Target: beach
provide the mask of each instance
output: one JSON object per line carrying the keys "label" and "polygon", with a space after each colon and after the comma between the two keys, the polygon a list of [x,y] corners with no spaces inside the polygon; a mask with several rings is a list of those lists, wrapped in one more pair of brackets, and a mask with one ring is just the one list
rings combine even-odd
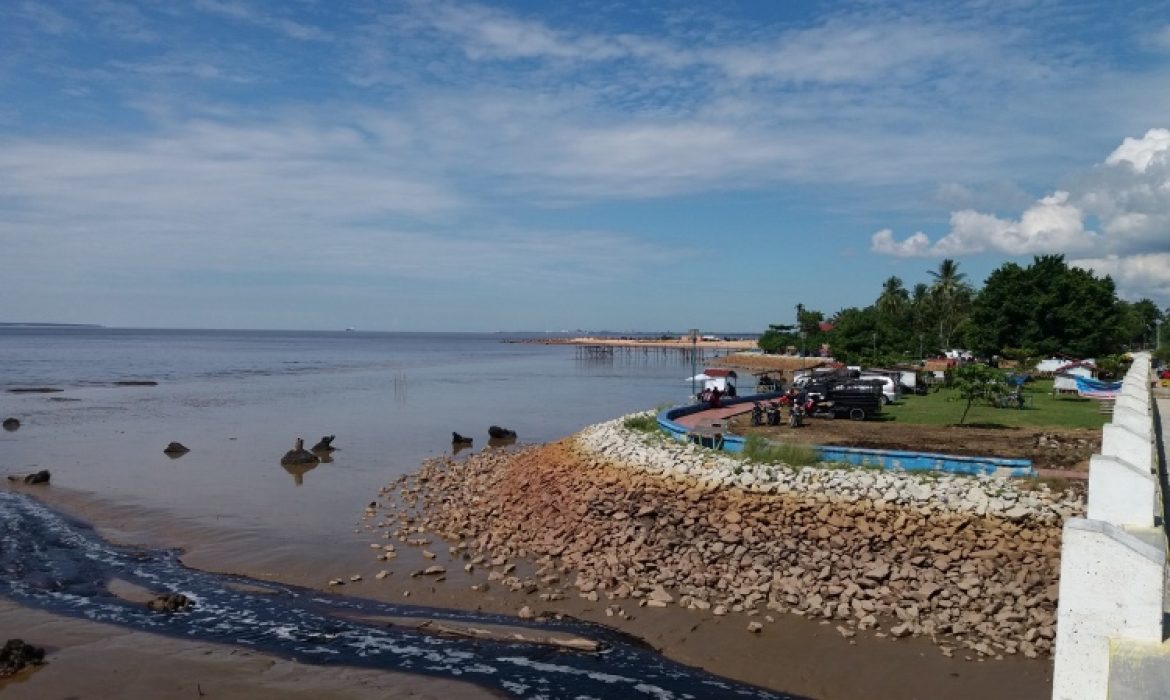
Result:
{"label": "beach", "polygon": [[[581,362],[566,348],[500,344],[496,338],[431,344],[394,356],[394,339],[380,339],[369,364],[354,363],[350,339],[327,337],[329,350],[319,350],[321,338],[284,338],[228,337],[235,356],[226,365],[264,368],[253,375],[182,376],[170,366],[119,374],[162,379],[156,387],[98,386],[31,370],[20,384],[62,384],[60,395],[4,395],[2,413],[24,416],[20,430],[0,435],[8,474],[48,467],[54,474],[50,487],[14,487],[94,525],[101,536],[116,543],[152,548],[182,548],[182,563],[199,570],[237,574],[374,600],[517,615],[522,609],[595,621],[639,638],[671,659],[747,683],[814,698],[993,697],[1010,687],[1017,698],[1046,695],[1050,661],[1010,655],[1001,660],[943,656],[930,640],[916,636],[895,640],[862,630],[845,637],[833,625],[794,614],[768,612],[774,618],[761,633],[747,632],[748,617],[673,607],[632,607],[619,617],[603,597],[595,601],[567,589],[561,600],[540,600],[540,594],[486,583],[451,542],[427,533],[427,545],[410,545],[376,525],[388,488],[430,459],[490,453],[484,428],[494,422],[520,430],[520,447],[556,442],[588,425],[672,399],[685,401],[689,368],[681,363]],[[160,649],[173,649],[175,682],[189,691],[213,666],[233,681],[220,689],[220,697],[256,697],[311,666],[195,641],[166,640],[33,610],[8,608],[4,617],[22,628],[9,634],[49,648],[48,665],[7,683],[6,694],[89,687],[82,676],[58,672],[96,656],[104,669],[131,669]],[[326,697],[360,697],[366,688],[392,686],[417,696],[483,697],[488,690],[432,677],[404,681],[384,671],[331,669],[317,678]],[[297,434],[316,440],[316,433],[338,434],[333,461],[295,475],[277,462]],[[118,697],[137,689],[130,674],[110,672],[92,682],[99,696]],[[450,430],[476,434],[472,450],[452,455]],[[176,438],[193,449],[176,461],[160,451]],[[193,339],[149,337],[148,341],[188,349]],[[444,566],[442,576],[410,576],[428,566]],[[114,379],[113,364],[86,376]],[[195,338],[223,351],[224,338]],[[256,678],[249,663],[277,670]],[[517,557],[517,571],[532,571],[533,562]],[[387,543],[395,543],[395,557],[381,560]]]}

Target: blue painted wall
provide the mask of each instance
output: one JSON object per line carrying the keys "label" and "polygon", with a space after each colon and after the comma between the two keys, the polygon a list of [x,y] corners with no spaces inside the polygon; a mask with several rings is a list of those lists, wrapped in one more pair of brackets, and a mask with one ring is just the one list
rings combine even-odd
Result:
{"label": "blue painted wall", "polygon": [[[1036,476],[1031,460],[990,457],[971,457],[934,453],[812,445],[822,460],[899,471],[932,471],[956,474],[1025,477]],[[692,437],[688,428],[673,419],[707,410],[707,404],[695,404],[666,409],[658,414],[657,421],[662,430],[675,439],[681,441],[695,440],[708,447],[717,448],[730,453],[742,453],[746,439],[740,435],[723,434],[721,444],[715,445],[711,439]],[[780,393],[739,397],[723,402],[728,405],[775,399]]]}

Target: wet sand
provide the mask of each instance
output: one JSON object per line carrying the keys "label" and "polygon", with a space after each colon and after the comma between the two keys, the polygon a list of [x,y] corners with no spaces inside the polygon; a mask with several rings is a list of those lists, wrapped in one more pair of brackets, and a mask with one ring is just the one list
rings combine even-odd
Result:
{"label": "wet sand", "polygon": [[[438,555],[433,562],[421,556],[422,547],[397,546],[398,558],[379,562],[371,545],[386,542],[381,532],[354,513],[354,542],[332,547],[281,545],[220,529],[200,519],[179,519],[128,503],[116,503],[59,487],[18,487],[57,508],[94,524],[102,535],[115,542],[184,549],[183,563],[200,569],[244,575],[325,589],[329,578],[345,579],[344,593],[378,600],[514,614],[524,605],[599,623],[641,638],[670,658],[745,682],[823,700],[981,699],[1000,697],[1042,700],[1050,695],[1051,661],[1011,658],[1000,661],[966,661],[961,654],[947,659],[926,639],[892,639],[861,631],[852,639],[843,638],[833,627],[794,615],[780,615],[758,635],[746,632],[747,618],[737,615],[724,617],[678,608],[630,608],[631,619],[606,616],[607,602],[574,597],[548,605],[495,585],[485,592],[472,591],[471,585],[482,582],[463,573],[461,559],[449,556],[445,544],[435,539],[426,548]],[[395,697],[491,697],[485,690],[438,679],[345,669],[312,667],[199,642],[189,643],[22,609],[0,608],[6,634],[49,648],[48,665],[9,684],[5,697],[64,697],[72,694],[102,697],[191,697],[203,677],[217,681],[215,698],[298,697],[290,689],[304,691],[304,697],[384,697],[392,686]],[[446,579],[411,578],[409,573],[437,562],[447,567]],[[381,569],[392,572],[381,581],[374,577]],[[362,576],[361,582],[347,583],[354,573]]]}
{"label": "wet sand", "polygon": [[38,668],[27,668],[0,683],[0,692],[6,700],[42,700],[46,698],[149,698],[161,700],[172,698],[246,698],[258,700],[293,698],[329,698],[360,700],[392,697],[425,700],[477,700],[502,697],[470,684],[407,674],[380,672],[336,666],[311,666],[252,652],[246,649],[174,639],[32,610],[0,600],[0,617],[3,621],[3,635],[20,634],[24,639],[46,648],[48,664]]}

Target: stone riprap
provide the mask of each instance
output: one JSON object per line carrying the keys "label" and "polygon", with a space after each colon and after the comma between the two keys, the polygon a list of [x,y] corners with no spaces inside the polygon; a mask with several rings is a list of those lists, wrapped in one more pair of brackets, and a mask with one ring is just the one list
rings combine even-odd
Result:
{"label": "stone riprap", "polygon": [[[1082,511],[1081,497],[1038,488],[1027,490],[1001,479],[944,476],[936,478],[822,466],[799,469],[778,465],[759,465],[625,429],[620,419],[589,428],[561,442],[509,452],[490,450],[461,460],[438,458],[383,491],[387,507],[366,511],[406,539],[420,532],[436,533],[454,543],[450,551],[467,559],[465,569],[494,584],[533,596],[533,604],[552,611],[567,594],[610,602],[605,613],[625,616],[629,606],[689,608],[702,615],[752,615],[751,622],[774,621],[774,613],[792,613],[833,622],[844,637],[866,629],[893,636],[930,635],[947,655],[966,648],[968,656],[1048,655],[1054,635],[1062,519]],[[533,563],[532,575],[522,575],[515,565],[523,560]]]}
{"label": "stone riprap", "polygon": [[1055,493],[1046,489],[1019,488],[1014,480],[994,477],[881,471],[834,464],[796,469],[783,465],[754,463],[695,445],[627,429],[623,423],[634,414],[583,429],[574,439],[581,449],[634,470],[665,477],[693,479],[715,486],[733,487],[759,493],[797,493],[820,492],[830,494],[837,500],[856,502],[863,499],[897,505],[1016,518],[1029,518],[1058,522],[1084,514],[1084,495],[1073,492]]}

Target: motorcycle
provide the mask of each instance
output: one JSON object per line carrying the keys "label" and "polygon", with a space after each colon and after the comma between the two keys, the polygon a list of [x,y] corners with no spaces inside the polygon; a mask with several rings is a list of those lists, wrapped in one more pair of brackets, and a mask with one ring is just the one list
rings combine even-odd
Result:
{"label": "motorcycle", "polygon": [[754,402],[752,408],[750,421],[752,426],[760,426],[764,424],[765,420],[765,410],[763,406],[760,402]]}
{"label": "motorcycle", "polygon": [[802,427],[804,416],[805,416],[806,406],[798,401],[793,401],[790,407],[788,424],[790,428]]}
{"label": "motorcycle", "polygon": [[768,426],[777,426],[780,424],[781,414],[781,409],[779,404],[775,402],[769,402],[765,409],[766,413],[766,421]]}

